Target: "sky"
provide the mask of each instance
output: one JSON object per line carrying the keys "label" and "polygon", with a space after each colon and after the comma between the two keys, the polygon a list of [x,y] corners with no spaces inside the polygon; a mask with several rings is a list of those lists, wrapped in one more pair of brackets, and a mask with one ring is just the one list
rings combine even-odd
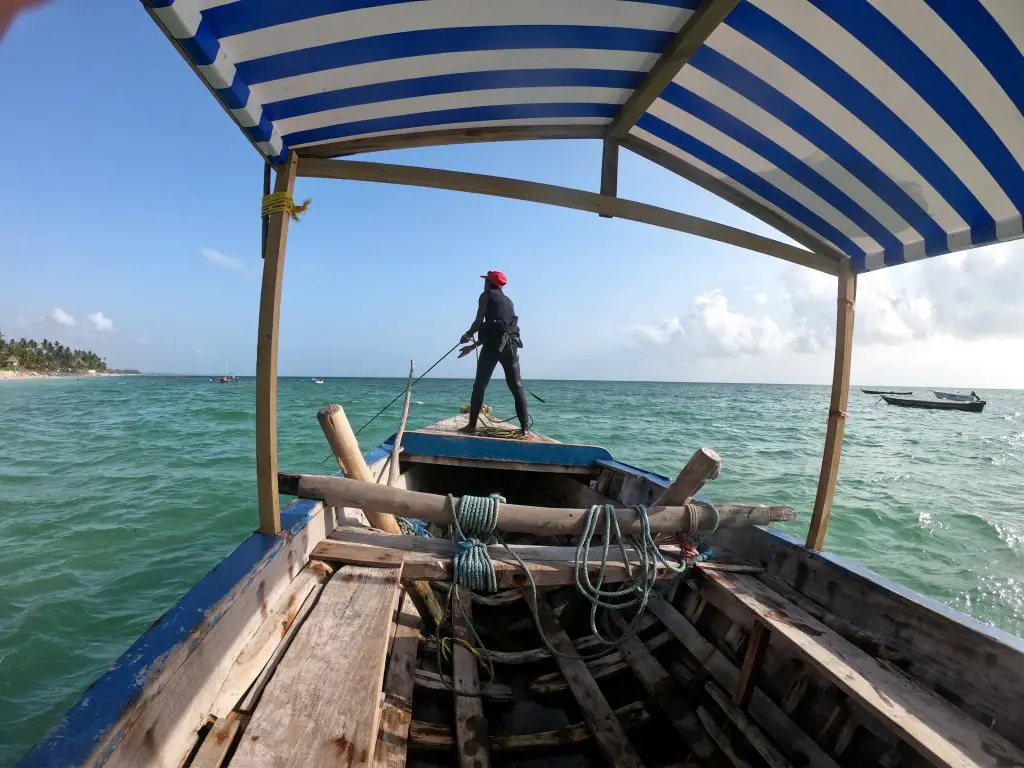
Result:
{"label": "sky", "polygon": [[[472,321],[484,271],[505,271],[526,344],[521,357],[525,378],[827,383],[831,380],[835,322],[835,279],[742,249],[657,228],[529,203],[440,191],[331,180],[299,179],[294,197],[313,201],[302,221],[290,227],[282,305],[279,373],[286,376],[404,376],[410,359],[423,371],[455,343]],[[0,43],[0,102],[5,107],[5,181],[0,186],[0,326],[6,337],[48,338],[103,354],[111,366],[170,373],[254,373],[261,262],[259,255],[262,160],[137,3],[58,0],[18,16]],[[1024,240],[866,274],[859,279],[852,381],[856,384],[1006,388],[1024,387]],[[510,176],[596,191],[601,151],[596,140],[483,144],[410,150],[360,158]],[[620,161],[619,194],[786,240],[769,226],[624,149]],[[437,376],[472,377],[472,358],[446,361],[434,371]]]}

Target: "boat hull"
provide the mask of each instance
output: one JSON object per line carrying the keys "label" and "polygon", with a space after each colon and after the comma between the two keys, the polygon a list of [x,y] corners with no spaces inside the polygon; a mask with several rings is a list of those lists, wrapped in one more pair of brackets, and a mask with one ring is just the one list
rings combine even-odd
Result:
{"label": "boat hull", "polygon": [[914,393],[911,391],[898,391],[880,390],[862,389],[861,391],[866,394],[875,395],[910,395]]}
{"label": "boat hull", "polygon": [[967,395],[963,394],[932,390],[933,394],[939,399],[951,401],[966,402],[974,401],[976,399],[971,395]]}
{"label": "boat hull", "polygon": [[977,400],[966,402],[909,399],[882,395],[884,400],[891,405],[902,407],[933,410],[948,410],[981,413],[987,401]]}

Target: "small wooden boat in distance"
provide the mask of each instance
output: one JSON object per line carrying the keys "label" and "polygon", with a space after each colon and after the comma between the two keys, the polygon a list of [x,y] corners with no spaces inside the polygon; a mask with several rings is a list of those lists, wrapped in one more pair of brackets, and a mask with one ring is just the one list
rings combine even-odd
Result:
{"label": "small wooden boat in distance", "polygon": [[913,391],[897,391],[883,390],[861,389],[863,393],[871,395],[909,395],[913,394]]}
{"label": "small wooden boat in distance", "polygon": [[987,401],[981,400],[972,400],[968,402],[912,399],[882,395],[882,397],[888,404],[903,407],[937,410],[952,410],[974,412],[981,413]]}
{"label": "small wooden boat in distance", "polygon": [[950,392],[932,390],[933,394],[940,399],[953,401],[966,402],[974,401],[978,399],[976,395],[970,394],[965,395],[965,394]]}
{"label": "small wooden boat in distance", "polygon": [[311,380],[315,384],[320,385],[324,384],[324,382],[323,378],[316,377]]}

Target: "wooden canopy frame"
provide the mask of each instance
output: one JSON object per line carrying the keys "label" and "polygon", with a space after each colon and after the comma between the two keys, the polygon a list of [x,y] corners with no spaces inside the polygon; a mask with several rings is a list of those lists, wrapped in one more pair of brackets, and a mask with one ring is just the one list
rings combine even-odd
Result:
{"label": "wooden canopy frame", "polygon": [[[739,246],[837,277],[837,334],[828,427],[816,498],[806,545],[817,550],[823,547],[838,473],[849,387],[856,278],[848,258],[762,205],[745,197],[724,183],[680,161],[648,143],[627,135],[630,127],[738,0],[706,0],[607,129],[573,126],[559,127],[456,129],[335,142],[288,153],[286,160],[276,167],[275,191],[292,193],[297,177],[328,178],[404,185],[488,195],[546,204],[588,212],[607,218],[622,218]],[[600,193],[497,176],[331,158],[373,151],[422,146],[493,141],[600,137],[603,141]],[[257,478],[261,532],[274,535],[281,533],[277,456],[277,355],[281,292],[289,214],[281,210],[264,218],[264,260],[257,349]],[[746,210],[803,245],[807,250],[744,230],[661,207],[622,198],[617,195],[618,155],[620,144]]]}

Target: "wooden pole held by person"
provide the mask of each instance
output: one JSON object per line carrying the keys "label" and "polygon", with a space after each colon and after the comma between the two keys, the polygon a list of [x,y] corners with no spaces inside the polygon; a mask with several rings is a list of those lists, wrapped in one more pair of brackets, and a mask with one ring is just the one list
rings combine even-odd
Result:
{"label": "wooden pole held by person", "polygon": [[829,415],[819,480],[812,517],[805,545],[810,549],[821,550],[825,540],[837,479],[844,431],[849,390],[856,291],[856,278],[848,259],[841,264],[838,279],[837,320],[835,356]]}

